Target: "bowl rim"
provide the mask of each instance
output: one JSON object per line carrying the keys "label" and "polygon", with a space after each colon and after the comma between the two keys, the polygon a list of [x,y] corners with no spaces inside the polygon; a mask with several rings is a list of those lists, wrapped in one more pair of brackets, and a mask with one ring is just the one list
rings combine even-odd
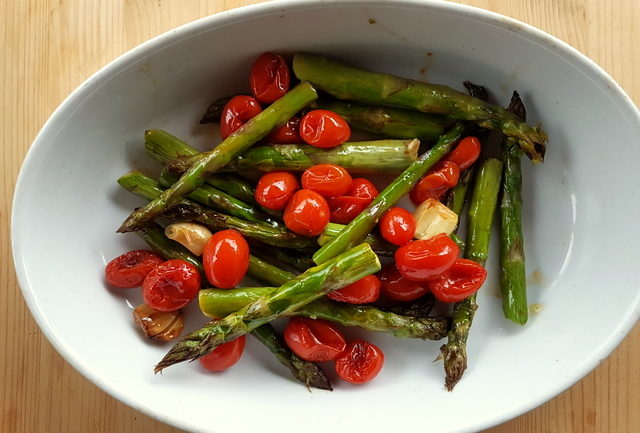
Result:
{"label": "bowl rim", "polygon": [[[260,16],[292,11],[363,6],[431,9],[469,17],[502,29],[523,34],[526,38],[547,46],[554,54],[560,54],[572,64],[590,72],[592,79],[597,79],[609,88],[614,97],[625,104],[629,113],[634,115],[636,123],[640,124],[640,112],[630,97],[612,77],[594,61],[567,43],[540,29],[511,17],[473,6],[437,0],[274,0],[268,2],[248,5],[212,14],[184,24],[160,34],[130,49],[109,62],[88,77],[64,99],[49,117],[34,139],[25,156],[16,181],[12,203],[11,222],[11,244],[15,271],[22,294],[33,317],[48,340],[56,350],[70,365],[92,383],[113,397],[132,408],[166,424],[190,431],[201,431],[200,427],[180,418],[156,412],[153,408],[132,399],[98,375],[74,355],[72,349],[58,337],[38,304],[21,259],[20,236],[13,228],[21,212],[21,198],[19,192],[27,181],[25,173],[31,171],[36,155],[54,126],[72,115],[77,105],[92,94],[97,87],[135,62],[163,47],[208,30],[212,27],[230,25]],[[486,417],[473,426],[473,431],[482,430],[505,422],[535,408],[552,399],[579,381],[607,358],[629,333],[640,317],[640,301],[619,325],[602,346],[598,347],[589,363],[583,363],[561,382],[555,384],[549,393],[530,400],[494,416]],[[451,433],[463,433],[472,431],[467,427],[451,430]]]}

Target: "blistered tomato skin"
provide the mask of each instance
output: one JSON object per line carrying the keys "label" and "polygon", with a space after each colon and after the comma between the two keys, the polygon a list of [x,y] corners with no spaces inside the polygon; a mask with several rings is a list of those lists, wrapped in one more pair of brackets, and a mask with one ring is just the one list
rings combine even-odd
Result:
{"label": "blistered tomato skin", "polygon": [[249,120],[261,112],[261,107],[258,101],[254,97],[243,95],[238,95],[231,98],[224,107],[222,113],[220,123],[220,133],[222,138],[225,139],[244,125]]}
{"label": "blistered tomato skin", "polygon": [[383,267],[381,271],[376,274],[381,282],[381,292],[385,297],[393,300],[406,302],[415,300],[425,295],[428,291],[426,283],[409,280],[403,277],[394,264]]}
{"label": "blistered tomato skin", "polygon": [[446,234],[439,234],[425,240],[415,240],[401,247],[396,250],[395,257],[396,266],[401,275],[409,280],[420,281],[427,281],[437,277],[453,265],[459,254],[459,248]]}
{"label": "blistered tomato skin", "polygon": [[363,340],[354,340],[349,343],[342,354],[335,360],[335,369],[338,375],[344,380],[353,384],[360,384],[368,382],[375,378],[382,369],[384,362],[384,355],[381,349],[373,344]]}
{"label": "blistered tomato skin", "polygon": [[300,117],[294,116],[288,122],[283,125],[275,129],[268,135],[266,140],[271,143],[276,144],[293,144],[302,143],[302,140],[300,136],[299,131]]}
{"label": "blistered tomato skin", "polygon": [[368,206],[378,194],[376,187],[368,180],[364,178],[354,178],[345,195],[327,198],[331,212],[331,221],[335,223],[348,224]]}
{"label": "blistered tomato skin", "polygon": [[332,324],[326,321],[304,318],[292,318],[285,328],[283,334],[284,340],[292,351],[302,359],[315,362],[328,361],[336,358],[342,353],[346,345],[345,340],[341,332]]}
{"label": "blistered tomato skin", "polygon": [[352,182],[352,178],[344,168],[333,164],[319,164],[311,167],[304,171],[301,178],[302,187],[306,189],[310,189],[326,197],[333,197],[345,194],[349,189]]}
{"label": "blistered tomato skin", "polygon": [[300,137],[308,144],[320,148],[333,148],[348,140],[351,132],[350,127],[344,119],[336,113],[328,110],[313,110],[304,115],[300,124]]}
{"label": "blistered tomato skin", "polygon": [[276,210],[283,210],[294,194],[300,187],[298,180],[292,173],[282,171],[265,173],[259,181],[254,192],[254,197],[257,203],[269,209]]}
{"label": "blistered tomato skin", "polygon": [[450,161],[441,161],[424,177],[417,183],[410,193],[410,197],[413,203],[417,205],[430,198],[438,200],[442,197],[445,192],[456,185],[459,179],[460,171],[458,165]]}
{"label": "blistered tomato skin", "polygon": [[203,265],[208,282],[217,288],[228,289],[233,288],[239,284],[246,274],[249,264],[249,248],[248,244],[242,235],[238,232],[234,230],[225,230],[216,233],[210,238],[204,248],[202,256]]}
{"label": "blistered tomato skin", "polygon": [[143,281],[143,298],[146,304],[159,311],[174,311],[179,309],[186,305],[197,296],[201,286],[201,279],[199,270],[193,265],[183,260],[176,259],[165,262],[159,265],[150,272]]}
{"label": "blistered tomato skin", "polygon": [[461,140],[453,151],[448,154],[444,159],[452,162],[458,165],[460,171],[464,170],[473,164],[478,158],[481,152],[481,144],[477,137],[469,136]]}
{"label": "blistered tomato skin", "polygon": [[389,242],[396,245],[401,246],[412,240],[414,236],[416,228],[416,222],[412,214],[408,211],[399,207],[394,207],[384,214],[379,223],[379,229],[383,238]]}
{"label": "blistered tomato skin", "polygon": [[214,372],[219,372],[229,368],[238,362],[242,355],[245,347],[246,339],[245,335],[242,336],[221,345],[208,354],[198,359],[202,366],[208,370]]}
{"label": "blistered tomato skin", "polygon": [[105,269],[105,280],[112,286],[120,288],[132,288],[141,286],[148,273],[164,261],[164,259],[152,251],[144,250],[134,250],[123,254],[112,260],[108,263]]}
{"label": "blistered tomato skin", "polygon": [[336,290],[327,294],[327,297],[336,301],[354,304],[364,304],[377,301],[380,296],[381,290],[381,281],[374,275],[369,275],[341,289]]}
{"label": "blistered tomato skin", "polygon": [[295,193],[289,202],[284,212],[283,219],[287,228],[295,233],[305,236],[316,236],[321,233],[329,222],[330,214],[329,208],[327,202],[324,197],[314,191],[306,189],[301,189]]}
{"label": "blistered tomato skin", "polygon": [[280,98],[289,90],[290,84],[290,75],[288,66],[284,58],[280,55],[269,53],[264,53],[255,61],[251,69],[249,83],[253,94],[258,101],[262,103],[269,104]]}
{"label": "blistered tomato skin", "polygon": [[438,300],[449,303],[462,301],[480,289],[486,279],[487,271],[478,263],[474,261],[466,259],[457,259],[450,268],[434,280],[427,282],[429,288]]}

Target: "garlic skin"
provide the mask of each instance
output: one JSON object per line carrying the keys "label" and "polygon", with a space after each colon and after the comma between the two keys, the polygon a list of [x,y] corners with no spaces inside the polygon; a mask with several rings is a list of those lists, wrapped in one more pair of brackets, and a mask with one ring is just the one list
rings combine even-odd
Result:
{"label": "garlic skin", "polygon": [[134,309],[133,315],[136,325],[142,330],[146,337],[163,341],[169,341],[178,337],[181,333],[184,327],[184,319],[181,311],[164,312],[158,311],[143,303]]}
{"label": "garlic skin", "polygon": [[165,229],[165,235],[169,238],[179,243],[188,249],[189,251],[198,256],[202,255],[204,247],[213,234],[205,227],[199,224],[187,222],[169,224]]}
{"label": "garlic skin", "polygon": [[447,235],[451,234],[456,228],[458,224],[458,216],[446,206],[435,199],[431,198],[421,203],[413,213],[416,223],[415,239],[428,239],[438,234],[443,233]]}

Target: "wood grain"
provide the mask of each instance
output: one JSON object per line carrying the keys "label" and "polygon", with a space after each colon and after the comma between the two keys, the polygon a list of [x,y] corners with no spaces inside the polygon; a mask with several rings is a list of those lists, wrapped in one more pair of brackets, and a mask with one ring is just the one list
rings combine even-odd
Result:
{"label": "wood grain", "polygon": [[[16,176],[29,145],[46,119],[67,94],[91,74],[121,53],[151,37],[191,20],[224,10],[256,2],[249,0],[91,0],[0,0],[1,102],[0,128],[3,182],[0,189],[0,307],[0,431],[13,433],[74,432],[168,433],[178,431],[137,412],[114,400],[82,377],[63,361],[40,333],[24,304],[15,279],[10,250],[9,229],[11,202]],[[640,9],[634,0],[468,0],[462,2],[511,16],[536,26],[566,41],[600,64],[620,83],[636,102],[640,102],[640,40],[635,33],[640,26]],[[636,327],[611,357],[583,380],[550,402],[516,419],[486,431],[490,433],[626,433],[640,432],[640,328]]]}

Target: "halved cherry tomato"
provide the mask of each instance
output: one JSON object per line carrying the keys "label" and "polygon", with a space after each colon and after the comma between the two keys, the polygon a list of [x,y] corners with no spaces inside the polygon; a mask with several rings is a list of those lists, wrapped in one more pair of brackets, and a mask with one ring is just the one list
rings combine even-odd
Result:
{"label": "halved cherry tomato", "polygon": [[373,344],[363,340],[354,340],[349,343],[342,354],[335,360],[335,369],[338,375],[345,381],[355,384],[361,384],[369,381],[376,377],[382,369],[384,362],[384,355],[381,349]]}
{"label": "halved cherry tomato", "polygon": [[107,282],[114,287],[123,288],[132,288],[141,286],[148,273],[164,261],[164,259],[152,251],[144,250],[134,250],[123,254],[115,258],[108,263],[105,269],[105,277]]}
{"label": "halved cherry tomato", "polygon": [[277,171],[264,174],[259,180],[254,193],[254,197],[257,203],[269,209],[278,210],[284,209],[291,198],[300,187],[298,180],[291,172]]}
{"label": "halved cherry tomato", "polygon": [[329,293],[327,297],[336,301],[344,302],[354,304],[362,304],[374,302],[379,298],[381,289],[381,281],[374,275],[369,275],[347,286]]}
{"label": "halved cherry tomato", "polygon": [[381,282],[381,291],[384,296],[390,299],[398,301],[413,301],[423,296],[429,291],[425,283],[409,280],[403,277],[397,269],[395,265],[386,265],[377,275]]}
{"label": "halved cherry tomato", "polygon": [[349,126],[345,120],[338,114],[328,110],[313,110],[304,115],[300,124],[300,136],[306,143],[319,148],[331,148],[335,147],[349,139],[351,131]]}
{"label": "halved cherry tomato", "polygon": [[433,198],[437,200],[449,189],[455,186],[459,180],[460,170],[456,163],[449,161],[441,161],[424,177],[420,180],[410,193],[410,197],[414,204],[418,205],[429,198]]}
{"label": "halved cherry tomato", "polygon": [[319,164],[311,167],[304,171],[301,178],[302,186],[304,188],[312,190],[326,197],[333,197],[345,194],[349,189],[352,182],[352,178],[346,170],[338,165],[330,164]]}
{"label": "halved cherry tomato", "polygon": [[294,318],[289,321],[284,330],[283,335],[285,341],[291,350],[302,359],[315,362],[326,361],[334,359],[342,353],[346,345],[345,340],[341,332],[333,325],[327,321],[302,318]]}
{"label": "halved cherry tomato", "polygon": [[231,98],[225,105],[222,112],[220,124],[220,133],[222,138],[225,139],[234,132],[240,128],[249,120],[261,112],[261,107],[258,101],[254,97],[243,95],[238,95]]}
{"label": "halved cherry tomato", "polygon": [[441,301],[450,303],[461,301],[479,290],[486,278],[488,272],[480,264],[474,261],[466,259],[457,259],[452,266],[437,278],[426,283],[436,298]]}
{"label": "halved cherry tomato", "polygon": [[405,278],[416,281],[427,281],[437,277],[453,265],[459,254],[459,247],[445,234],[442,233],[425,240],[415,240],[399,248],[395,253],[395,260],[397,269]]}
{"label": "halved cherry tomato", "polygon": [[263,103],[271,103],[283,96],[289,90],[290,82],[290,76],[289,69],[286,62],[282,56],[270,53],[264,53],[255,61],[251,69],[250,76],[250,87],[257,100]]}
{"label": "halved cherry tomato", "polygon": [[416,228],[416,222],[412,214],[408,211],[399,207],[393,207],[383,215],[380,221],[379,228],[381,234],[384,239],[393,244],[401,246],[407,243],[413,239]]}
{"label": "halved cherry tomato", "polygon": [[300,117],[293,117],[283,125],[275,129],[267,136],[266,140],[271,143],[280,144],[294,144],[302,142],[299,132]]}
{"label": "halved cherry tomato", "polygon": [[301,189],[295,193],[289,202],[284,212],[283,219],[287,228],[295,233],[306,236],[316,236],[320,234],[329,222],[330,214],[329,208],[327,202],[324,197],[314,191],[306,189]]}
{"label": "halved cherry tomato", "polygon": [[464,170],[473,164],[478,158],[481,152],[481,144],[477,137],[469,136],[460,140],[455,149],[448,154],[444,159],[452,162],[458,165],[460,171]]}
{"label": "halved cherry tomato", "polygon": [[378,194],[378,192],[374,185],[368,180],[364,178],[354,178],[346,194],[341,196],[328,198],[328,200],[331,211],[331,221],[336,223],[347,224],[350,222],[368,206]]}
{"label": "halved cherry tomato", "polygon": [[217,347],[210,353],[199,358],[200,363],[208,370],[214,372],[224,371],[238,362],[242,355],[245,347],[246,339],[245,334],[231,341],[223,344]]}
{"label": "halved cherry tomato", "polygon": [[174,311],[179,309],[186,305],[197,296],[201,285],[201,279],[199,270],[193,265],[183,260],[174,259],[162,263],[153,269],[146,277],[143,283],[142,290],[144,302],[152,308],[161,311]]}
{"label": "halved cherry tomato", "polygon": [[215,233],[208,241],[203,250],[202,259],[203,266],[208,282],[216,287],[224,289],[228,289],[236,287],[244,277],[248,269],[249,263],[249,247],[245,239],[239,232],[230,229]]}

